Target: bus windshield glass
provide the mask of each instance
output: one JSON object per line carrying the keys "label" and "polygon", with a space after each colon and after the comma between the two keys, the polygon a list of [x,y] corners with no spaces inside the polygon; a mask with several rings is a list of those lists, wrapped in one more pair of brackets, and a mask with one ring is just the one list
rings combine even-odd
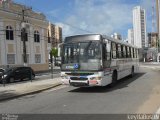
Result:
{"label": "bus windshield glass", "polygon": [[[74,69],[83,70],[99,70],[101,65],[101,47],[100,42],[90,41],[88,42],[82,42],[72,43],[68,43],[64,44],[63,49],[62,66],[62,70],[67,70],[65,69],[72,70],[76,70]],[[76,67],[75,68],[75,63],[78,66]]]}

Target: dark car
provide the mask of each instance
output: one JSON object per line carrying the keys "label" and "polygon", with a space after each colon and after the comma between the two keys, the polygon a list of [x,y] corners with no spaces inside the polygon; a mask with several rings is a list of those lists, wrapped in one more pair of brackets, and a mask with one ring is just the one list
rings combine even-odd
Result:
{"label": "dark car", "polygon": [[0,68],[0,73],[3,73],[5,70],[6,69]]}
{"label": "dark car", "polygon": [[0,82],[2,83],[3,80],[7,82],[7,83],[12,82],[19,80],[32,79],[36,78],[35,77],[35,74],[32,68],[30,67],[13,67],[11,68],[5,69],[4,71],[0,76]]}

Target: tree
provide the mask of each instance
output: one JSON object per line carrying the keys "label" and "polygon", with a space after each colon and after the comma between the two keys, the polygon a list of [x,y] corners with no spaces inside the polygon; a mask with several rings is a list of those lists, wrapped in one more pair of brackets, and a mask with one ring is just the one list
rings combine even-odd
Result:
{"label": "tree", "polygon": [[[56,61],[56,57],[58,57],[58,49],[56,48],[52,48],[50,52],[51,56],[54,56],[54,61]],[[51,59],[52,59],[52,58],[51,57]],[[55,65],[55,62],[54,63]]]}

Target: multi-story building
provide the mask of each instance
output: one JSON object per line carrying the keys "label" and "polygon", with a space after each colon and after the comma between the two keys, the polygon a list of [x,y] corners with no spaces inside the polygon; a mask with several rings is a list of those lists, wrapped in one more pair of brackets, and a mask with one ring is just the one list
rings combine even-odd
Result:
{"label": "multi-story building", "polygon": [[[48,62],[48,48],[47,50],[48,44],[48,22],[43,14],[35,12],[28,8],[26,10],[26,6],[22,5],[12,2],[9,1],[11,0],[4,0],[0,5],[0,67],[13,66],[22,66],[23,64],[23,48],[24,48],[22,39],[21,38],[21,31],[22,29],[21,24],[23,19],[22,18],[29,24],[28,28],[25,34],[26,39],[25,44],[26,42],[27,65],[30,66],[36,71],[48,70],[49,67]],[[25,14],[22,14],[22,10],[23,12]]]}
{"label": "multi-story building", "polygon": [[158,46],[158,33],[148,33],[148,47],[151,48],[157,48]]}
{"label": "multi-story building", "polygon": [[128,43],[134,45],[134,33],[133,29],[128,29]]}
{"label": "multi-story building", "polygon": [[49,40],[50,42],[52,47],[58,47],[58,44],[61,43],[62,43],[62,28],[51,23],[49,23],[48,32]]}
{"label": "multi-story building", "polygon": [[147,43],[148,45],[146,37],[147,36],[146,33],[146,17],[145,10],[140,7],[141,6],[136,6],[135,8],[134,6],[133,13],[133,23],[134,39],[134,45],[135,45],[139,48],[143,48],[147,47]]}

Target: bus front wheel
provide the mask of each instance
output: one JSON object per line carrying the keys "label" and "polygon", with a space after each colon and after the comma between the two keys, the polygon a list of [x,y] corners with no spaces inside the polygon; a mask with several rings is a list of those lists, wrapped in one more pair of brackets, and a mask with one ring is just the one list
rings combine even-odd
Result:
{"label": "bus front wheel", "polygon": [[130,77],[131,75],[131,79],[134,75],[136,73],[134,71],[134,67],[132,67]]}
{"label": "bus front wheel", "polygon": [[115,86],[115,85],[117,81],[117,71],[114,71],[112,75],[112,81],[111,85],[110,83],[111,87]]}

